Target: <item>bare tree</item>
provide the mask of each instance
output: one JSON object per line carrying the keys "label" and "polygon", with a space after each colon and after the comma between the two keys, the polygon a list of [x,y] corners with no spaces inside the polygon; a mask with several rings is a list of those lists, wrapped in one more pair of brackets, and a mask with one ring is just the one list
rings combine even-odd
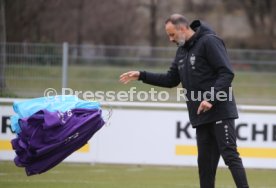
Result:
{"label": "bare tree", "polygon": [[218,2],[213,0],[196,0],[198,1],[192,0],[184,0],[183,3],[183,11],[186,12],[196,12],[196,14],[199,19],[204,19],[208,13],[210,13],[214,8]]}
{"label": "bare tree", "polygon": [[157,28],[158,20],[157,16],[158,10],[158,6],[160,2],[159,0],[150,0],[150,1],[146,3],[144,2],[140,4],[140,6],[145,8],[149,13],[149,33],[148,37],[150,48],[151,46],[150,55],[152,57],[156,57],[157,55],[155,50],[154,49],[155,46],[157,46],[158,40],[158,35]]}
{"label": "bare tree", "polygon": [[43,28],[43,24],[42,20],[43,20],[44,13],[47,9],[48,4],[48,0],[47,2],[43,0],[15,0],[11,1],[5,1],[7,2],[6,6],[7,8],[6,12],[7,18],[6,16],[7,24],[7,39],[11,41],[22,41],[26,40],[33,41],[40,41],[42,38]]}
{"label": "bare tree", "polygon": [[94,41],[92,42],[96,44],[115,45],[119,45],[127,44],[132,37],[133,39],[133,34],[135,33],[136,21],[138,17],[136,13],[136,6],[135,1],[124,1],[120,0],[106,1],[90,0],[85,9],[85,15],[86,21],[84,27],[84,34],[87,40]]}
{"label": "bare tree", "polygon": [[154,47],[155,46],[157,45],[158,36],[157,34],[157,30],[156,28],[158,19],[157,18],[158,4],[159,0],[151,0],[149,5],[150,15],[150,25],[149,23],[150,27],[149,26],[150,30],[150,46]]}
{"label": "bare tree", "polygon": [[[76,37],[77,39],[77,45],[81,45],[83,42],[83,34],[82,36],[83,22],[84,18],[83,17],[83,12],[84,2],[85,4],[84,0],[78,0],[77,11],[77,20],[76,18],[77,22],[76,25],[77,33],[76,31],[77,35]],[[81,50],[82,49],[78,48],[77,55],[80,56],[81,54]]]}
{"label": "bare tree", "polygon": [[271,40],[276,37],[275,29],[276,25],[275,16],[276,18],[276,11],[275,13],[276,5],[276,1],[274,0],[265,0],[261,1],[251,0],[245,0],[241,1],[237,0],[226,0],[228,1],[224,1],[224,3],[226,7],[226,9],[233,7],[242,9],[245,13],[247,17],[249,25],[251,26],[253,34],[252,40],[249,42],[255,47],[257,47],[276,48],[276,44],[275,40]]}
{"label": "bare tree", "polygon": [[251,26],[255,36],[263,38],[270,48],[276,48],[275,40],[271,40],[271,38],[275,38],[275,21],[276,13],[275,15],[276,4],[275,0],[253,1],[255,0],[243,0],[245,1],[240,1],[242,4],[243,9],[244,9],[249,21],[250,25]]}
{"label": "bare tree", "polygon": [[[222,22],[221,16],[226,11],[231,14],[238,9],[243,10],[253,31],[252,40],[245,41],[245,46],[253,46],[252,44],[260,48],[276,48],[275,40],[270,40],[275,37],[275,26],[276,2],[275,0],[265,0],[261,1],[251,0],[245,0],[241,1],[237,0],[187,0],[183,1],[175,0],[168,1],[154,0],[138,0],[134,1],[124,0],[106,0],[104,1],[96,0],[15,0],[9,1],[1,0],[2,2],[6,2],[6,29],[7,41],[12,42],[56,42],[58,43],[66,41],[72,44],[79,44],[88,43],[109,45],[140,44],[148,44],[153,47],[163,44],[167,44],[162,22],[165,18],[175,11],[184,12],[187,16],[205,19],[212,11],[211,22],[217,22],[216,32],[220,33]],[[151,50],[151,56],[156,56],[154,50]],[[77,55],[81,55],[79,50]],[[220,5],[223,3],[224,7]]]}
{"label": "bare tree", "polygon": [[4,0],[0,0],[0,54],[1,52],[0,57],[0,95],[2,95],[4,93],[6,85],[5,78],[5,73],[6,55],[6,31],[5,14],[5,2]]}

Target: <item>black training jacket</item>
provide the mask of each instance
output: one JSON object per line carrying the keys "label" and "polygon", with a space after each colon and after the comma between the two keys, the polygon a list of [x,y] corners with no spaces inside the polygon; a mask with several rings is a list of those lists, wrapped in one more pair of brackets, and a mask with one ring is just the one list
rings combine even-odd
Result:
{"label": "black training jacket", "polygon": [[[235,100],[229,87],[231,87],[231,83],[234,77],[234,75],[223,41],[215,35],[213,31],[204,24],[198,20],[194,20],[190,26],[196,33],[187,41],[183,47],[178,47],[175,58],[170,68],[167,73],[163,74],[140,71],[140,75],[139,80],[141,80],[145,83],[157,86],[166,87],[176,87],[180,82],[186,91],[187,105],[191,124],[195,127],[202,124],[219,121],[225,119],[233,119],[238,118],[238,115]],[[214,88],[214,96],[223,91],[227,94],[227,98],[221,94],[220,95],[224,102],[215,97],[210,101],[214,106],[208,111],[197,115],[197,110],[203,98],[203,92],[210,91]],[[210,93],[206,95],[209,99],[212,99]]]}

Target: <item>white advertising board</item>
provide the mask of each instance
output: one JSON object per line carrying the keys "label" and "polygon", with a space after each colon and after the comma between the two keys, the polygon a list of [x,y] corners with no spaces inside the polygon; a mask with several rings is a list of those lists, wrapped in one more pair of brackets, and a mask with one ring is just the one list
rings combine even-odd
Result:
{"label": "white advertising board", "polygon": [[[108,124],[101,129],[89,142],[87,145],[67,158],[66,161],[75,162],[107,163],[130,164],[161,165],[197,166],[197,153],[195,135],[195,131],[189,123],[187,111],[184,109],[164,110],[167,104],[163,104],[156,108],[131,109],[122,107],[113,109],[113,112]],[[240,118],[236,122],[236,130],[238,141],[239,151],[242,157],[245,167],[258,168],[271,168],[276,169],[276,114],[271,112],[270,113],[240,112],[239,114]],[[9,125],[10,125],[9,118],[13,113],[12,106],[0,105],[0,125],[1,129],[0,136],[0,160],[13,160],[15,155],[9,143],[15,136],[11,131]],[[225,166],[221,158],[219,165]],[[129,103],[128,107],[132,107]]]}

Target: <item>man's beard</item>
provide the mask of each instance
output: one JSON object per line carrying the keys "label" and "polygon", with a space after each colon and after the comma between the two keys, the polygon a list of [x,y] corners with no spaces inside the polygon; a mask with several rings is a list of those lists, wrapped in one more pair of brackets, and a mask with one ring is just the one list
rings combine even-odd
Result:
{"label": "man's beard", "polygon": [[185,36],[181,36],[183,37],[179,37],[179,39],[176,44],[177,44],[178,47],[183,47],[185,44]]}

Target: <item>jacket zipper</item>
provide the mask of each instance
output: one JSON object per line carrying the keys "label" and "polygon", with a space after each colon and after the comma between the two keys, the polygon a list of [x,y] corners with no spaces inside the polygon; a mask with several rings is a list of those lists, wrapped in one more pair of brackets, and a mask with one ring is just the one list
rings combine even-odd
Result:
{"label": "jacket zipper", "polygon": [[185,70],[186,77],[185,75],[186,79],[185,77],[187,85],[186,87],[187,91],[189,87],[190,88],[189,72],[188,68],[189,69],[188,57],[189,55],[189,50],[186,50],[185,58],[185,62],[186,72]]}

